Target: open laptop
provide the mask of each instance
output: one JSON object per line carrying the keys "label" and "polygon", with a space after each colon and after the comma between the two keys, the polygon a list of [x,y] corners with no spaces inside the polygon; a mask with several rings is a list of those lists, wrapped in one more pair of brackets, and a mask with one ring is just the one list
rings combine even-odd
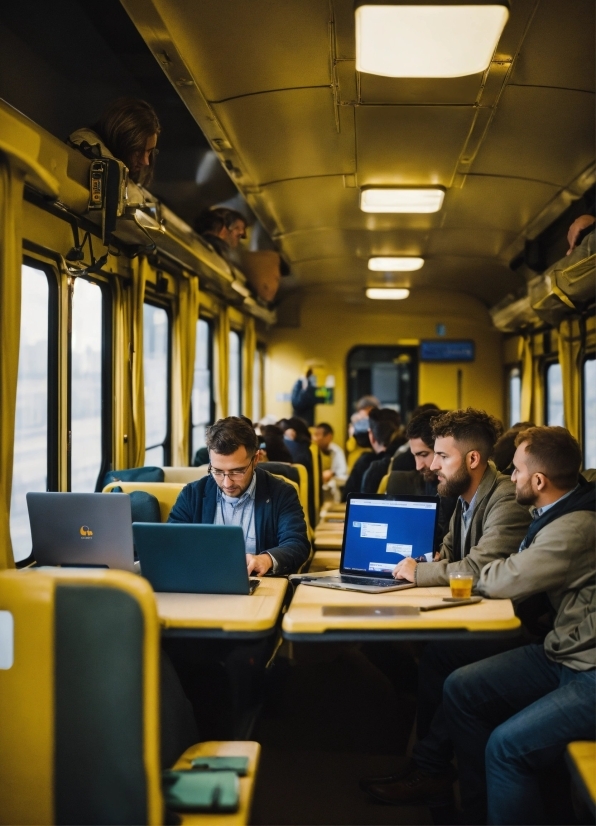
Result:
{"label": "open laptop", "polygon": [[243,530],[240,526],[167,523],[163,524],[135,522],[133,528],[135,548],[138,555],[142,574],[157,592],[168,592],[248,595],[253,593],[260,584],[260,579],[248,579]]}
{"label": "open laptop", "polygon": [[432,559],[433,546],[439,499],[431,496],[368,494],[349,494],[345,522],[339,575],[301,576],[298,581],[314,586],[377,593],[381,593],[415,587],[412,583],[392,578],[392,571],[401,560],[408,557]]}
{"label": "open laptop", "polygon": [[78,493],[62,492],[28,492],[26,496],[31,528],[33,557],[38,565],[86,567],[105,567],[135,572],[130,497],[126,494]]}

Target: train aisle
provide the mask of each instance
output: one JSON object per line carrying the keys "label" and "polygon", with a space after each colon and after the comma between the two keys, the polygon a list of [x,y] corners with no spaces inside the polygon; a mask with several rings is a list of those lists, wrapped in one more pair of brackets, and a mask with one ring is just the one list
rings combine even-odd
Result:
{"label": "train aisle", "polygon": [[400,715],[395,714],[398,700],[391,684],[355,646],[329,646],[320,647],[294,645],[295,660],[293,665],[278,657],[271,693],[253,736],[262,746],[262,755],[251,819],[254,824],[431,824],[430,811],[423,807],[394,807],[374,804],[358,787],[359,777],[393,770],[396,763],[394,755],[405,756],[409,736],[415,713],[415,702],[413,696],[399,695]]}

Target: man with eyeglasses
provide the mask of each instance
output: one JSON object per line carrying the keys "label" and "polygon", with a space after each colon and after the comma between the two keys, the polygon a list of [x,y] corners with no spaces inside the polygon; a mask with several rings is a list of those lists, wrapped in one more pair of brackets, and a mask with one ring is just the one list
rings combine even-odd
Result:
{"label": "man with eyeglasses", "polygon": [[209,475],[186,486],[181,492],[169,516],[169,522],[227,525],[238,525],[242,527],[245,541],[248,573],[254,575],[285,575],[296,572],[309,556],[310,548],[303,511],[295,489],[284,481],[257,467],[258,438],[250,421],[245,417],[226,417],[207,429],[206,440],[210,460]]}

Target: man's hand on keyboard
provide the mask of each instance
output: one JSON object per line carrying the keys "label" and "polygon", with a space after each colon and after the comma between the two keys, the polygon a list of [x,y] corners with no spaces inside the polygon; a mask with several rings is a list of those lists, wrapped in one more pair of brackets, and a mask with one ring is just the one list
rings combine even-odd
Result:
{"label": "man's hand on keyboard", "polygon": [[409,582],[415,582],[415,575],[417,562],[409,556],[399,562],[392,572],[392,576],[396,579],[406,580]]}

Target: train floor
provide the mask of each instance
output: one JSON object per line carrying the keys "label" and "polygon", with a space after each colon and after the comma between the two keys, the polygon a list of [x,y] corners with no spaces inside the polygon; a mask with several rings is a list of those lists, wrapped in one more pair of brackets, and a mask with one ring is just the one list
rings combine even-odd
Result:
{"label": "train floor", "polygon": [[252,737],[261,743],[262,754],[251,818],[253,824],[408,824],[431,824],[435,821],[426,807],[394,807],[374,803],[359,789],[358,780],[363,776],[392,771],[405,757],[415,715],[415,699],[411,693],[397,695],[391,683],[356,647],[327,645],[294,645],[293,659],[277,658],[262,712]]}

